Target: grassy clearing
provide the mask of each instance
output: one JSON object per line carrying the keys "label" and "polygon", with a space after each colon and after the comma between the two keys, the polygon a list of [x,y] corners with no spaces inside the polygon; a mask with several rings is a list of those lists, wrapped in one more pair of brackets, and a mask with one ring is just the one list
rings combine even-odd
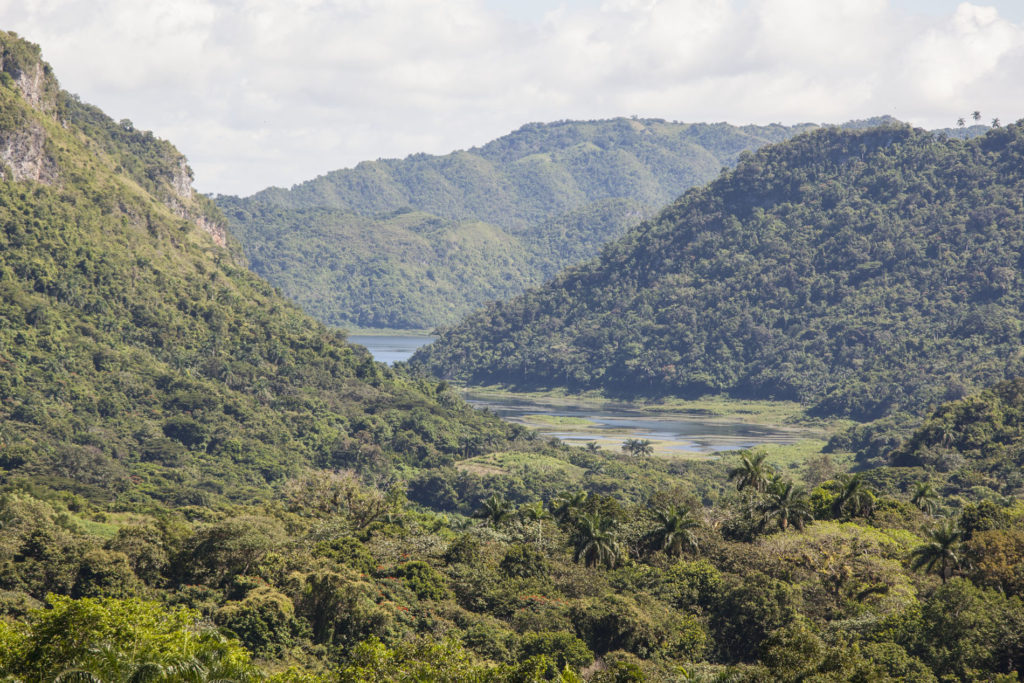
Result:
{"label": "grassy clearing", "polygon": [[106,539],[114,538],[122,527],[144,524],[152,520],[148,516],[125,512],[116,513],[110,512],[91,518],[82,517],[69,512],[67,514],[73,524],[77,526],[86,534]]}
{"label": "grassy clearing", "polygon": [[563,473],[575,480],[581,480],[586,470],[554,457],[530,453],[516,452],[497,452],[457,462],[456,467],[461,470],[483,475],[507,476],[532,472],[544,474]]}

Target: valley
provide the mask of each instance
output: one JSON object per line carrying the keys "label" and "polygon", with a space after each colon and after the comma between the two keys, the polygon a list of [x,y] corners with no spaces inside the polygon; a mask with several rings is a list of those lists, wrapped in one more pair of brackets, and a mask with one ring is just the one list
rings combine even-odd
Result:
{"label": "valley", "polygon": [[[638,117],[532,124],[476,150],[371,162],[247,199],[199,194],[186,158],[174,145],[65,91],[39,46],[0,30],[0,677],[3,681],[238,683],[506,683],[1016,681],[1024,664],[1024,121],[934,132],[883,118],[846,126],[680,124]],[[425,259],[433,253],[451,257],[439,271]]]}
{"label": "valley", "polygon": [[[827,437],[835,428],[795,426],[791,423],[801,418],[808,423],[799,406],[773,402],[760,404],[738,401],[671,401],[666,404],[632,404],[581,396],[519,393],[471,387],[463,390],[462,397],[471,405],[536,431],[542,436],[561,439],[570,444],[582,445],[591,442],[602,448],[618,450],[626,439],[650,440],[654,455],[662,457],[705,457],[717,452],[752,448],[767,444],[788,445],[809,439]],[[433,341],[434,337],[382,335],[349,335],[348,341],[365,346],[375,359],[388,364],[408,360],[418,348]]]}

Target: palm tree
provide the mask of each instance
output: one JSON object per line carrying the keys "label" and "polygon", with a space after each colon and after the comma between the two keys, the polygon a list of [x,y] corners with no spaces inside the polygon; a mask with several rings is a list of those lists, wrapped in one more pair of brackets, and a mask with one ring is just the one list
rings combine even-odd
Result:
{"label": "palm tree", "polygon": [[53,679],[54,683],[104,683],[103,679],[90,672],[77,669],[71,669],[60,674]]}
{"label": "palm tree", "polygon": [[601,448],[596,441],[590,441],[585,444],[585,447],[588,452],[595,454],[600,452]]}
{"label": "palm tree", "polygon": [[741,491],[748,487],[758,492],[764,492],[770,480],[770,475],[766,461],[766,453],[760,453],[754,454],[746,453],[741,455],[741,464],[728,471],[728,481],[737,480],[737,490]]}
{"label": "palm tree", "polygon": [[766,526],[774,521],[778,523],[780,530],[785,532],[791,523],[799,530],[803,530],[805,522],[813,520],[810,504],[807,494],[802,488],[796,487],[792,481],[785,481],[777,480],[772,482],[760,507],[762,511],[762,524]]}
{"label": "palm tree", "polygon": [[523,506],[518,510],[518,514],[527,522],[537,522],[537,544],[540,545],[542,541],[543,521],[552,517],[544,507],[543,502],[539,501],[534,502]]}
{"label": "palm tree", "polygon": [[604,564],[608,569],[614,567],[620,552],[616,531],[617,524],[614,520],[596,512],[580,516],[575,525],[575,530],[572,540],[575,546],[574,561],[578,562],[582,560],[586,567],[595,567],[600,564]]}
{"label": "palm tree", "polygon": [[951,573],[965,562],[962,553],[963,535],[954,520],[946,520],[945,522],[929,532],[928,537],[925,543],[916,547],[911,554],[911,566],[915,571],[923,568],[930,573],[937,570],[944,584]]}
{"label": "palm tree", "polygon": [[965,120],[962,116],[957,119],[957,126],[961,128],[965,128]]}
{"label": "palm tree", "polygon": [[831,510],[834,517],[838,517],[846,513],[852,517],[868,515],[872,512],[875,498],[869,486],[865,484],[861,475],[846,475],[841,481],[844,486],[832,503]]}
{"label": "palm tree", "polygon": [[481,503],[481,507],[474,513],[474,516],[482,519],[496,528],[508,520],[513,511],[511,504],[498,494],[493,494]]}
{"label": "palm tree", "polygon": [[622,450],[633,456],[648,456],[653,454],[653,446],[651,441],[646,439],[626,439],[622,446]]}
{"label": "palm tree", "polygon": [[563,494],[550,503],[550,508],[552,515],[560,524],[573,521],[581,508],[586,503],[588,496],[587,491],[580,491],[573,493],[567,493]]}
{"label": "palm tree", "polygon": [[91,650],[88,667],[69,669],[54,678],[55,683],[102,683],[106,681],[123,681],[127,683],[186,682],[202,683],[225,682],[247,683],[261,680],[265,677],[247,658],[243,659],[238,656],[238,648],[227,638],[217,632],[206,632],[195,637],[193,651],[179,658],[136,660],[133,653],[103,642]]}
{"label": "palm tree", "polygon": [[976,122],[980,121],[981,117],[981,112],[977,110],[974,110],[971,115],[972,119]]}
{"label": "palm tree", "polygon": [[995,128],[996,128],[1000,127],[1000,118],[996,117],[992,119],[991,126]]}
{"label": "palm tree", "polygon": [[685,547],[697,552],[698,544],[693,531],[701,526],[701,522],[695,518],[690,508],[683,506],[677,506],[670,508],[657,510],[655,514],[658,521],[658,525],[649,536],[651,543],[671,557],[680,557]]}
{"label": "palm tree", "polygon": [[911,503],[929,515],[933,514],[937,508],[939,503],[939,497],[934,488],[930,482],[918,482],[914,488],[911,499]]}

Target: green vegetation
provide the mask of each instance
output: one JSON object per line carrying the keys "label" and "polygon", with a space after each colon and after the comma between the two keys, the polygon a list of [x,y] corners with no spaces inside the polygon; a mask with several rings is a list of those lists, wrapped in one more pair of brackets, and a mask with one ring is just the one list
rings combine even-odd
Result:
{"label": "green vegetation", "polygon": [[[1024,491],[1024,378],[1000,383],[988,390],[939,407],[898,447],[891,451],[880,461],[899,466],[922,466],[949,473],[965,482],[990,488],[1004,495],[1017,495]],[[869,462],[866,453],[858,451],[858,461]],[[833,440],[838,444],[842,440],[841,436]]]}
{"label": "green vegetation", "polygon": [[[572,448],[468,408],[450,386],[382,366],[279,298],[203,231],[219,219],[208,204],[166,184],[187,178],[176,152],[117,134],[94,139],[59,102],[71,100],[50,83],[51,107],[29,107],[14,76],[0,82],[5,118],[43,131],[52,180],[16,179],[7,167],[0,187],[0,679],[32,681],[458,681],[600,683],[649,680],[1012,681],[1024,666],[1024,506],[1019,478],[1024,387],[1012,382],[937,409],[908,439],[870,455],[873,469],[847,474],[818,444],[738,453],[710,463],[643,457],[649,445],[638,439],[628,451]],[[886,425],[836,434],[830,447],[879,442]],[[0,45],[15,55],[39,55],[11,34],[0,34]]]}
{"label": "green vegetation", "polygon": [[443,463],[485,452],[490,444],[504,444],[526,432],[471,410],[448,387],[395,374],[279,298],[268,285],[234,263],[230,251],[220,248],[187,217],[195,213],[206,226],[223,220],[201,199],[170,186],[187,178],[181,156],[167,143],[127,130],[63,93],[52,110],[32,109],[13,83],[0,89],[4,104],[45,132],[45,149],[59,177],[53,184],[8,180],[0,185],[0,373],[0,475],[8,483],[28,480],[121,504],[206,504],[271,496],[273,485],[307,467],[356,467],[384,474],[399,464]]}
{"label": "green vegetation", "polygon": [[824,128],[753,153],[706,188],[692,190],[658,217],[603,250],[598,260],[567,271],[543,287],[471,315],[414,356],[412,363],[436,374],[474,384],[500,384],[527,390],[561,387],[571,391],[598,390],[621,397],[698,396],[722,393],[741,398],[788,399],[811,405],[812,414],[872,419],[900,410],[916,411],[1024,371],[1020,353],[1024,289],[1017,280],[1023,252],[1024,126],[1010,125],[964,141],[896,125],[858,130]]}
{"label": "green vegetation", "polygon": [[443,156],[416,154],[401,160],[380,160],[333,172],[286,190],[272,187],[248,198],[217,197],[234,233],[242,243],[253,269],[320,320],[339,327],[418,329],[452,323],[488,301],[506,299],[549,278],[568,265],[580,263],[687,189],[711,180],[723,166],[732,166],[741,152],[785,139],[813,126],[806,124],[792,127],[691,124],[623,119],[530,124],[484,146]]}

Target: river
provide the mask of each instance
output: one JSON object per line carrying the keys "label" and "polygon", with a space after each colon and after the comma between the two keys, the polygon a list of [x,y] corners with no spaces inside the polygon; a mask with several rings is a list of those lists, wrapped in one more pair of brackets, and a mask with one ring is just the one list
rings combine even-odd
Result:
{"label": "river", "polygon": [[[525,396],[496,396],[492,393],[478,393],[468,390],[465,394],[466,400],[477,407],[488,409],[504,419],[529,426],[544,435],[579,444],[593,441],[606,448],[618,448],[626,438],[647,439],[653,443],[656,453],[664,455],[707,454],[714,452],[750,448],[758,445],[794,443],[807,435],[787,428],[681,413],[672,413],[627,403],[614,403],[562,398],[548,399]],[[365,346],[376,360],[390,364],[407,359],[421,346],[434,340],[428,336],[369,335],[351,335],[349,341]]]}

